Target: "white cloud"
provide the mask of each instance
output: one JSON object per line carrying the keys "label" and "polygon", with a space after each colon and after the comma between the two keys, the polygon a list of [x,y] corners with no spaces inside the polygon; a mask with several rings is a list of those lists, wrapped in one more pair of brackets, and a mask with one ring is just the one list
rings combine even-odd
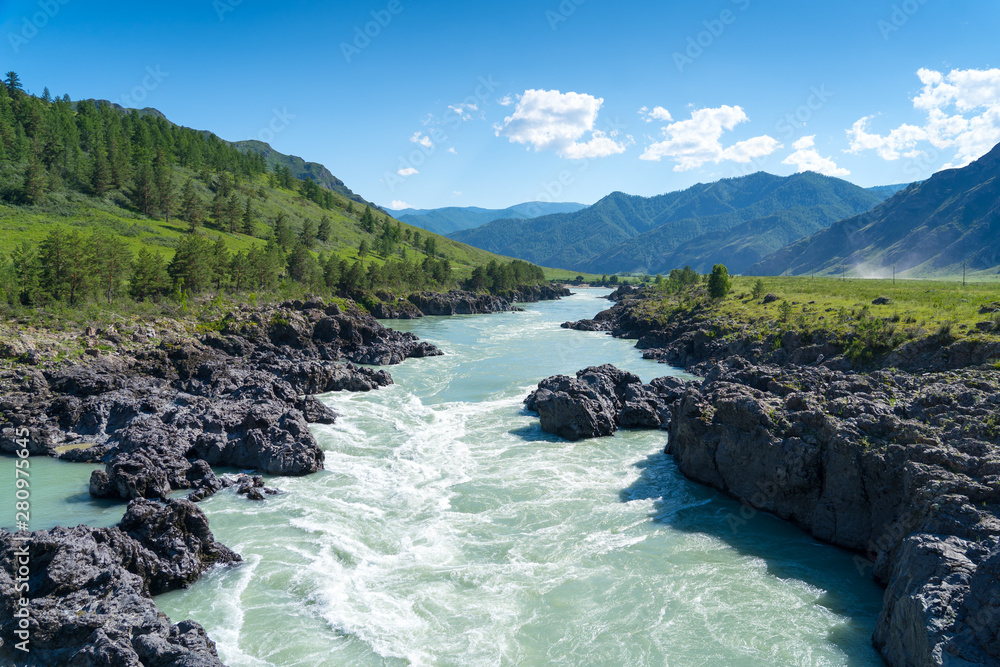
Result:
{"label": "white cloud", "polygon": [[449,105],[449,109],[456,113],[462,121],[470,120],[472,116],[472,112],[478,111],[478,107],[476,104],[462,103],[457,105]]}
{"label": "white cloud", "polygon": [[400,176],[407,177],[421,173],[415,168],[411,167],[407,167],[398,170],[397,173]]}
{"label": "white cloud", "polygon": [[725,161],[745,163],[770,154],[782,146],[779,141],[767,135],[763,135],[739,142],[727,148],[722,147],[721,138],[723,131],[732,130],[735,126],[749,120],[742,108],[725,105],[717,108],[704,108],[693,111],[690,119],[672,123],[662,129],[664,140],[649,145],[640,159],[658,161],[667,158],[675,162],[674,171],[685,171],[698,168],[709,162],[716,164]]}
{"label": "white cloud", "polygon": [[515,101],[513,97],[509,94],[497,101],[502,106],[509,106],[513,105]]}
{"label": "white cloud", "polygon": [[407,202],[399,200],[393,200],[390,205],[390,208],[394,210],[400,210],[412,208]]}
{"label": "white cloud", "polygon": [[505,118],[503,124],[495,126],[496,136],[506,136],[509,141],[533,147],[535,151],[552,150],[562,157],[570,159],[581,159],[601,157],[622,153],[626,150],[626,144],[616,140],[617,131],[606,133],[594,129],[597,117],[604,100],[590,95],[572,92],[563,94],[559,91],[527,90],[518,99],[516,107],[512,115]]}
{"label": "white cloud", "polygon": [[452,196],[454,198],[458,198],[462,197],[463,193],[464,192],[460,191],[456,190],[457,191],[453,191]]}
{"label": "white cloud", "polygon": [[671,122],[673,119],[668,110],[660,106],[654,107],[651,112],[648,107],[644,106],[639,111],[639,113],[647,123],[651,123],[655,120],[666,122]]}
{"label": "white cloud", "polygon": [[815,148],[815,135],[803,137],[793,143],[794,152],[783,160],[782,163],[796,166],[798,172],[812,171],[829,176],[842,177],[850,174],[849,170],[838,167],[831,158],[822,157]]}
{"label": "white cloud", "polygon": [[980,70],[953,70],[947,74],[922,68],[916,73],[924,87],[913,101],[914,108],[927,114],[926,121],[921,125],[902,124],[885,135],[868,132],[873,115],[858,119],[847,133],[850,140],[849,152],[854,154],[873,149],[883,160],[892,161],[901,157],[914,158],[931,152],[944,151],[953,152],[950,166],[963,166],[983,155],[1000,142],[1000,69]]}
{"label": "white cloud", "polygon": [[424,135],[422,132],[418,131],[410,138],[410,142],[416,143],[429,149],[433,147],[433,143],[429,136]]}
{"label": "white cloud", "polygon": [[447,150],[448,153],[452,154],[457,155],[457,150],[453,147],[449,147]]}

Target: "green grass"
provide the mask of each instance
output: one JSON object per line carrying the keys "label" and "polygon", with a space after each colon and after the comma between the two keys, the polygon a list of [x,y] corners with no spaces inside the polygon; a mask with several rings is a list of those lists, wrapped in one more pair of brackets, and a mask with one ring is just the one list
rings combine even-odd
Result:
{"label": "green grass", "polygon": [[[130,210],[123,193],[113,192],[102,199],[74,192],[54,192],[47,195],[44,203],[37,206],[16,206],[0,203],[0,247],[10,249],[24,240],[36,245],[57,225],[87,233],[98,230],[110,232],[122,237],[133,252],[145,247],[160,253],[167,262],[171,259],[180,240],[189,233],[187,223],[179,219],[166,220],[147,217]],[[210,239],[224,238],[230,251],[244,251],[255,245],[264,245],[270,234],[272,221],[283,212],[296,235],[307,218],[317,227],[324,214],[331,219],[330,241],[314,243],[313,254],[334,254],[349,261],[359,259],[357,250],[363,238],[373,245],[375,236],[364,231],[358,222],[364,207],[354,204],[354,214],[347,213],[347,200],[337,197],[339,207],[327,210],[304,198],[298,192],[269,186],[267,177],[262,175],[255,180],[242,182],[236,189],[242,202],[250,195],[257,218],[254,235],[233,234],[209,221],[200,231]],[[436,240],[437,254],[451,261],[455,277],[461,279],[468,277],[475,266],[485,264],[492,260],[508,261],[512,258],[500,256],[402,223],[402,228]],[[568,280],[579,273],[555,269],[545,269],[547,279]],[[196,177],[196,187],[208,210],[214,194]],[[174,168],[175,182],[179,191],[184,182],[196,174],[182,168]],[[404,243],[408,259],[420,261],[426,257],[424,252]],[[370,252],[364,262],[381,264],[390,259],[399,259],[398,253],[385,258]],[[261,188],[266,196],[263,200],[256,197]]]}
{"label": "green grass", "polygon": [[[863,364],[909,340],[933,336],[943,344],[966,337],[978,337],[984,340],[1000,340],[1000,317],[992,313],[980,314],[980,308],[1000,302],[1000,285],[993,283],[968,283],[939,281],[876,280],[793,277],[735,277],[727,298],[714,301],[708,298],[702,285],[677,295],[670,293],[666,283],[655,297],[639,301],[635,310],[638,319],[652,326],[661,326],[679,318],[693,316],[703,320],[713,320],[721,326],[713,333],[724,336],[734,332],[761,340],[773,340],[775,348],[782,346],[782,334],[790,331],[798,333],[807,341],[814,337],[832,341],[842,345],[848,358]],[[757,279],[763,281],[763,295],[774,294],[779,299],[768,304],[752,296]],[[891,302],[883,306],[872,304],[878,297],[887,297]],[[975,325],[982,322],[991,323],[984,332]]]}

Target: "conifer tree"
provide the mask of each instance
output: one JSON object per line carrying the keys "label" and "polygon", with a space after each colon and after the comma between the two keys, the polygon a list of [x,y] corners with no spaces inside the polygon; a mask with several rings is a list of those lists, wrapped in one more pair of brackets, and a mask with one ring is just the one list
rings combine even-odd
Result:
{"label": "conifer tree", "polygon": [[306,218],[303,222],[300,232],[299,239],[306,248],[310,248],[314,245],[316,237],[316,227],[314,222],[310,218]]}
{"label": "conifer tree", "polygon": [[37,204],[41,202],[44,197],[46,186],[46,176],[45,169],[36,153],[33,153],[27,170],[25,176],[23,188],[23,193],[25,201],[30,204]]}
{"label": "conifer tree", "polygon": [[109,304],[113,302],[114,297],[120,293],[122,285],[131,267],[132,261],[132,254],[123,240],[117,236],[103,232],[94,232],[89,241],[90,263],[94,270],[96,282],[101,294],[106,297]]}
{"label": "conifer tree", "polygon": [[184,218],[188,223],[190,232],[195,233],[203,221],[203,213],[201,204],[201,200],[197,193],[192,179],[188,179],[185,184],[182,194],[181,200],[182,214]]}
{"label": "conifer tree", "polygon": [[14,288],[19,302],[23,305],[31,305],[35,302],[36,294],[39,284],[39,266],[37,254],[29,242],[23,240],[11,253],[10,260]]}
{"label": "conifer tree", "polygon": [[152,171],[148,163],[143,162],[139,167],[136,173],[132,188],[131,197],[134,206],[145,215],[150,216],[155,204],[155,184]]}
{"label": "conifer tree", "polygon": [[252,202],[250,197],[248,197],[242,219],[242,229],[243,233],[249,236],[253,236],[254,232],[254,221],[256,216],[252,206]]}
{"label": "conifer tree", "polygon": [[229,197],[229,198],[226,204],[225,211],[225,216],[228,227],[230,233],[236,234],[237,226],[241,218],[239,202],[235,193]]}
{"label": "conifer tree", "polygon": [[322,217],[317,230],[317,238],[321,241],[326,242],[330,239],[331,223],[331,219],[326,215],[322,216]]}
{"label": "conifer tree", "polygon": [[144,247],[139,250],[131,265],[131,275],[129,293],[132,298],[142,300],[162,293],[166,288],[168,279],[165,264],[161,255]]}
{"label": "conifer tree", "polygon": [[40,287],[47,295],[56,300],[60,300],[66,290],[68,269],[66,234],[62,227],[55,227],[39,245],[38,260],[41,267],[40,280]]}

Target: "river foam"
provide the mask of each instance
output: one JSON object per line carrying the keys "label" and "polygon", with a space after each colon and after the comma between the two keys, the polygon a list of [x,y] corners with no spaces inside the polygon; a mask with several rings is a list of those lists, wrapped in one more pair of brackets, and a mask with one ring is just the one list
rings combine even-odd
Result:
{"label": "river foam", "polygon": [[447,355],[391,368],[397,385],[371,394],[332,394],[321,398],[341,416],[336,423],[313,431],[326,454],[326,471],[303,478],[268,481],[287,492],[256,505],[225,491],[203,503],[217,537],[248,559],[242,569],[214,571],[190,589],[157,598],[172,619],[193,618],[205,625],[229,665],[716,665],[880,665],[869,639],[880,604],[880,590],[854,570],[850,555],[818,543],[778,520],[760,514],[735,531],[730,520],[741,507],[716,493],[684,480],[663,451],[665,433],[623,432],[609,438],[569,444],[539,430],[536,417],[523,412],[521,400],[540,378],[598,363],[614,363],[649,379],[671,370],[641,359],[630,343],[596,334],[559,329],[561,321],[591,316],[605,305],[591,292],[561,302],[531,305],[528,312],[478,317],[433,318],[397,324],[440,346]]}

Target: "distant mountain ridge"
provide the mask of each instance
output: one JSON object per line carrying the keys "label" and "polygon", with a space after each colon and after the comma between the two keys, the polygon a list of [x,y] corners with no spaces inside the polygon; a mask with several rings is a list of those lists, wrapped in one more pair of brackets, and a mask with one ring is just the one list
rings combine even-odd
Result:
{"label": "distant mountain ridge", "polygon": [[550,214],[575,212],[584,209],[586,205],[569,202],[536,202],[523,203],[504,209],[490,209],[475,207],[448,207],[436,209],[403,209],[390,211],[400,221],[440,234],[447,235],[456,232],[477,227],[499,219],[528,219]]}
{"label": "distant mountain ridge", "polygon": [[882,193],[869,191],[843,180],[810,172],[783,177],[761,172],[723,180],[649,198],[616,192],[579,212],[544,216],[531,220],[497,220],[481,227],[450,234],[451,238],[488,250],[542,264],[595,273],[637,272],[657,273],[688,264],[699,270],[710,269],[713,263],[730,261],[730,269],[739,272],[772,252],[841,219],[872,208],[883,200]]}
{"label": "distant mountain ridge", "polygon": [[792,274],[837,274],[845,270],[855,275],[870,276],[886,276],[895,267],[896,274],[911,277],[930,277],[963,273],[963,263],[972,272],[1000,273],[1000,144],[987,154],[965,167],[938,172],[924,182],[912,185],[871,211],[839,221],[826,229],[776,252],[749,268],[749,274],[776,275],[786,271]]}

